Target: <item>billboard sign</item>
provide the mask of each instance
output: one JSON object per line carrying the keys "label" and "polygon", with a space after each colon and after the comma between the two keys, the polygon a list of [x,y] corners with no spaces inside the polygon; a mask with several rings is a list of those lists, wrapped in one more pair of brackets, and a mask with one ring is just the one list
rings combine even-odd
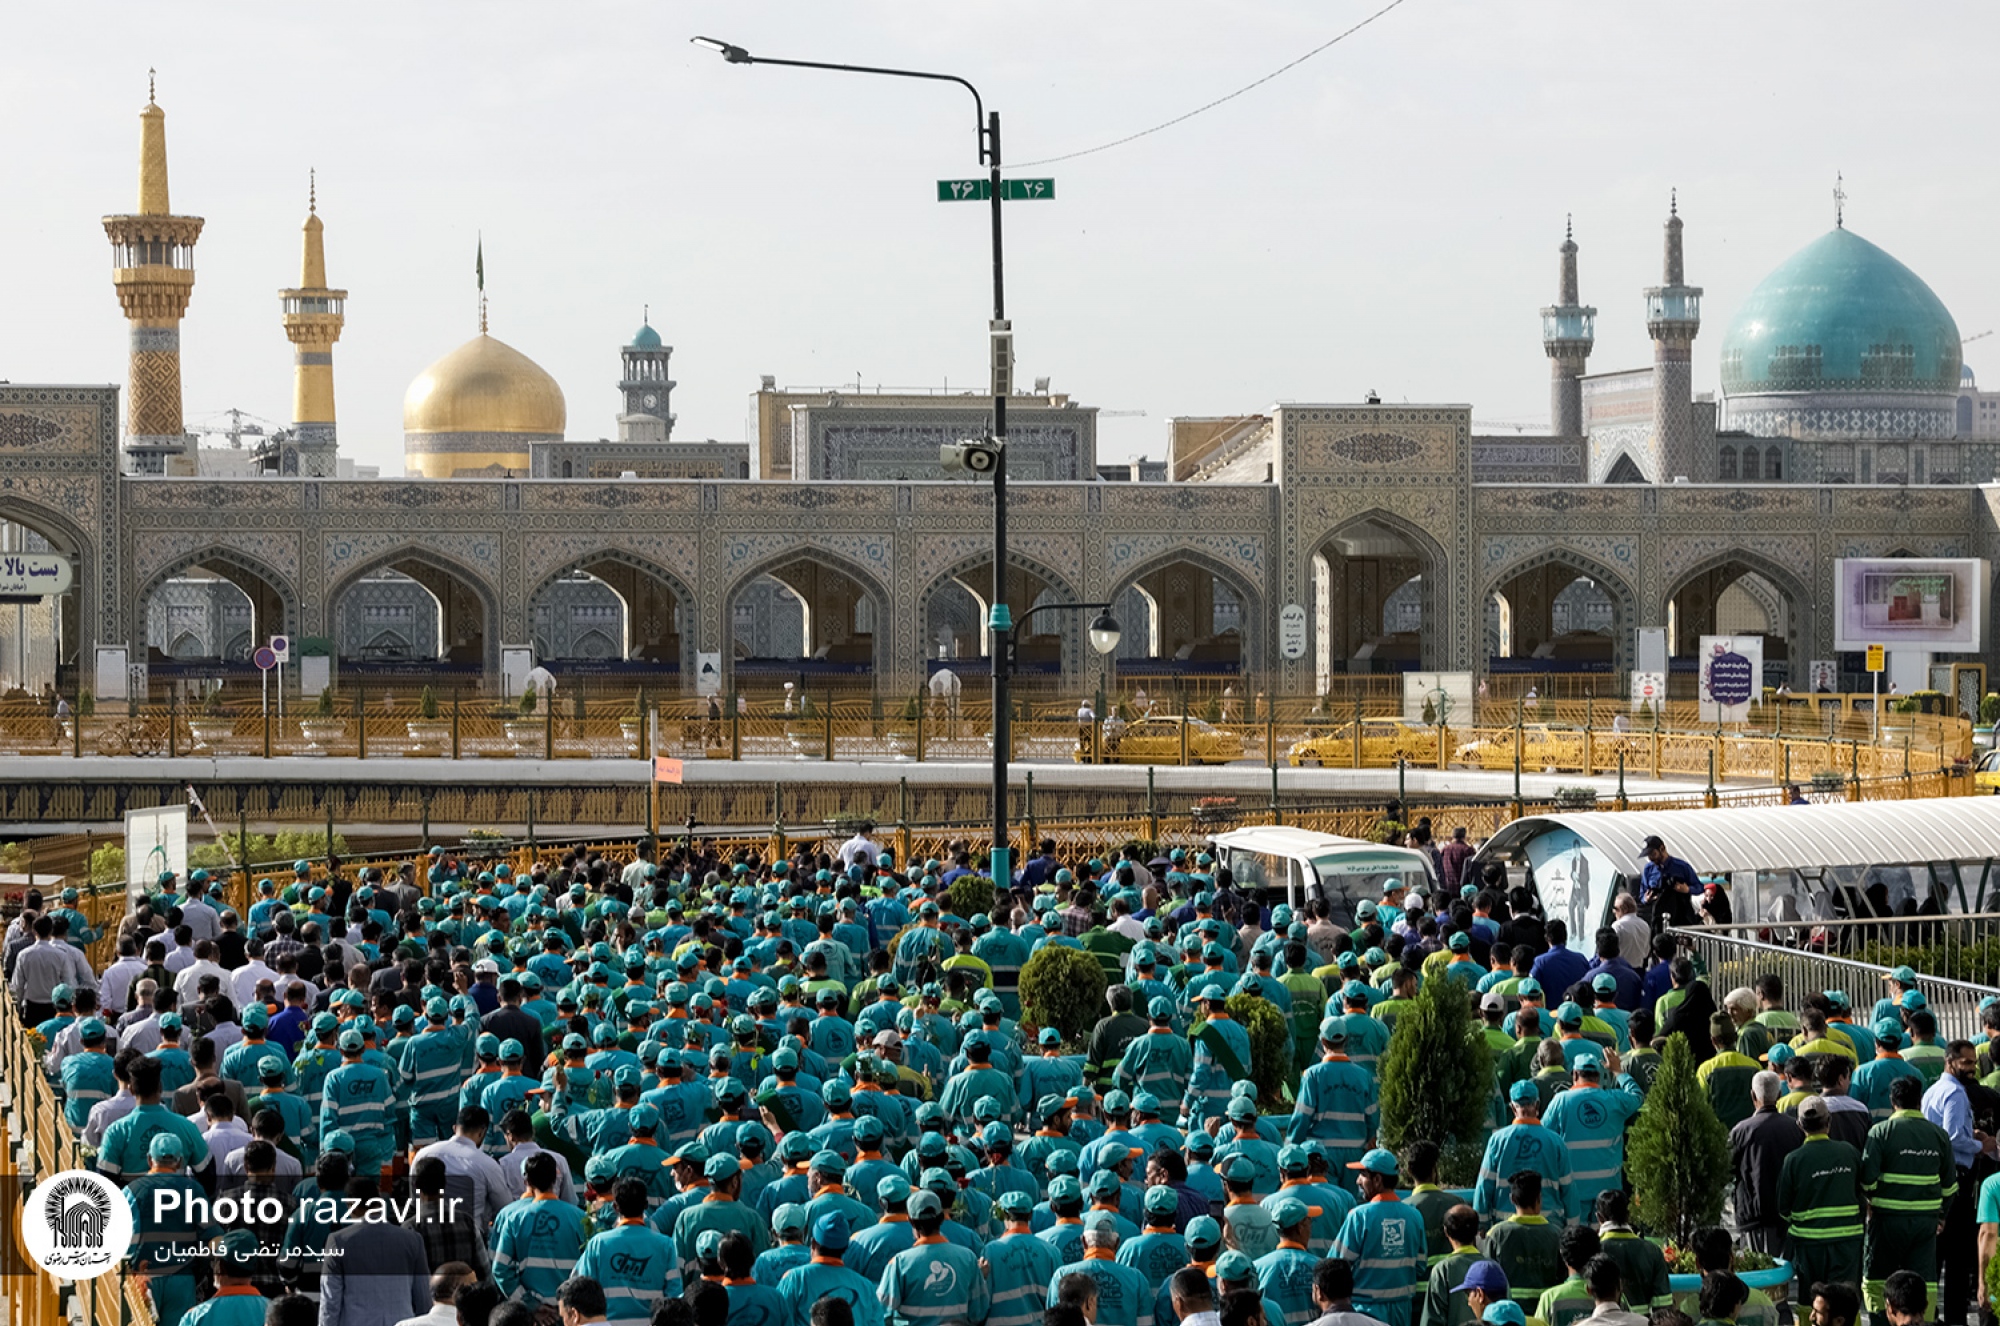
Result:
{"label": "billboard sign", "polygon": [[1982,559],[1846,558],[1835,560],[1836,603],[1834,648],[1858,652],[1878,643],[1894,650],[1941,652],[1978,652],[1984,649],[1984,608],[1990,581],[1990,565]]}
{"label": "billboard sign", "polygon": [[1761,696],[1763,652],[1762,635],[1719,636],[1706,634],[1700,638],[1698,694],[1700,722],[1737,722],[1747,719],[1750,703]]}
{"label": "billboard sign", "polygon": [[155,886],[161,873],[169,871],[184,880],[188,870],[187,858],[188,806],[183,804],[149,809],[127,811],[125,817],[125,858],[128,889],[132,896],[143,896]]}

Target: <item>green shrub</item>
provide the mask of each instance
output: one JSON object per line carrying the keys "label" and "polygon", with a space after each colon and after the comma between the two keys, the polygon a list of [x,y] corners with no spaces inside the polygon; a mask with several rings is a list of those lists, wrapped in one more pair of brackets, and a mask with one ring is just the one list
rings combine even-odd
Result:
{"label": "green shrub", "polygon": [[1493,1078],[1490,1046],[1472,1018],[1468,987],[1455,979],[1433,977],[1422,984],[1413,1006],[1399,1016],[1380,1064],[1381,1145],[1399,1152],[1411,1141],[1435,1141],[1442,1150],[1441,1173],[1446,1184],[1468,1187],[1476,1178],[1488,1121]]}
{"label": "green shrub", "polygon": [[949,911],[968,922],[973,915],[991,913],[997,891],[994,881],[988,877],[968,874],[959,876],[946,891],[946,901]]}
{"label": "green shrub", "polygon": [[[301,858],[316,859],[327,855],[325,830],[305,831],[286,830],[276,835],[250,834],[244,843],[234,833],[226,834],[226,845],[218,840],[189,847],[188,867],[212,869],[229,866],[229,852],[241,852],[247,856],[247,865],[256,866],[290,863]],[[349,849],[343,835],[335,834],[333,854],[344,855]],[[95,857],[93,857],[93,878],[95,882]],[[119,873],[122,877],[122,854]]]}
{"label": "green shrub", "polygon": [[1105,1010],[1104,998],[1107,983],[1100,964],[1091,953],[1051,943],[1032,955],[1020,971],[1019,990],[1023,1028],[1056,1027],[1070,1045],[1079,1046]]}
{"label": "green shrub", "polygon": [[528,683],[525,688],[520,699],[519,710],[524,715],[532,714],[536,711],[538,698],[536,688],[533,683]]}
{"label": "green shrub", "polygon": [[1626,1153],[1627,1172],[1635,1197],[1635,1214],[1650,1233],[1685,1246],[1700,1227],[1716,1224],[1722,1210],[1725,1185],[1717,1177],[1729,1173],[1730,1157],[1728,1135],[1697,1076],[1696,1066],[1684,1035],[1669,1036],[1661,1067],[1631,1128]]}
{"label": "green shrub", "polygon": [[323,718],[331,718],[335,713],[333,690],[329,687],[322,689],[318,697],[315,710],[317,716]]}
{"label": "green shrub", "polygon": [[1979,723],[1988,726],[2000,725],[2000,692],[1989,692],[1980,700],[1979,711]]}
{"label": "green shrub", "polygon": [[84,690],[79,693],[75,708],[78,716],[85,718],[93,717],[95,712],[96,700],[94,693],[88,690]]}
{"label": "green shrub", "polygon": [[90,882],[94,885],[124,882],[126,866],[124,847],[113,844],[106,844],[93,849],[89,863]]}
{"label": "green shrub", "polygon": [[434,720],[438,718],[439,712],[435,689],[427,684],[421,689],[419,697],[419,708],[420,718],[424,720]]}
{"label": "green shrub", "polygon": [[1274,1004],[1260,995],[1244,993],[1230,996],[1225,1006],[1231,1018],[1243,1026],[1249,1038],[1251,1049],[1250,1073],[1257,1085],[1259,1109],[1268,1112],[1287,1108],[1286,1091],[1296,1087],[1294,1049],[1287,1020]]}
{"label": "green shrub", "polygon": [[[1990,984],[1993,972],[2000,967],[2000,938],[1990,938],[1974,943],[1900,944],[1877,942],[1867,944],[1851,955],[1857,961],[1885,968],[1907,965],[1925,974],[1979,984]],[[1943,926],[1950,922],[1930,920],[1928,926]]]}

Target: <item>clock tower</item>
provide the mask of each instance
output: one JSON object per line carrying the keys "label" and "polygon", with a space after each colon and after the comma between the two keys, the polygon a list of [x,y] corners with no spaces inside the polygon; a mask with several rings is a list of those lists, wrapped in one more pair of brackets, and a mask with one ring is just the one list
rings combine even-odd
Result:
{"label": "clock tower", "polygon": [[674,417],[670,410],[670,392],[676,384],[667,376],[671,351],[647,320],[621,352],[623,373],[619,385],[623,397],[624,409],[618,420],[620,440],[628,442],[664,442],[670,440]]}

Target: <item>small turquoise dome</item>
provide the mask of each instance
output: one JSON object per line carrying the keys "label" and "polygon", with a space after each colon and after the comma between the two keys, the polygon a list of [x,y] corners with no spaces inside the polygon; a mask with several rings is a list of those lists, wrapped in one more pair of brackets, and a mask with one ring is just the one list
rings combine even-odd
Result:
{"label": "small turquoise dome", "polygon": [[661,347],[663,343],[659,334],[651,327],[649,323],[645,323],[636,333],[629,344],[630,348],[643,349],[656,349]]}
{"label": "small turquoise dome", "polygon": [[1954,318],[1927,284],[1889,253],[1851,231],[1839,227],[1805,246],[1765,278],[1740,307],[1722,345],[1721,380],[1726,396],[1819,392],[1859,392],[1871,394],[1956,394],[1960,384],[1961,340]]}

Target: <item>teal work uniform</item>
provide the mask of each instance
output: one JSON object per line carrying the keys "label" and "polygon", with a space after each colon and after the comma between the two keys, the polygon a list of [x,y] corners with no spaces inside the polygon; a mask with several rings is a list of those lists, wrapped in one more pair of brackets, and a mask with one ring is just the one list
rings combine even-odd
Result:
{"label": "teal work uniform", "polygon": [[506,1153],[510,1145],[499,1125],[507,1114],[518,1108],[532,1110],[533,1093],[538,1089],[537,1080],[522,1074],[503,1074],[500,1078],[489,1084],[484,1091],[479,1102],[493,1124],[486,1134],[484,1148],[488,1154],[497,1157]]}
{"label": "teal work uniform", "polygon": [[725,1283],[729,1304],[727,1320],[730,1326],[787,1326],[789,1319],[786,1306],[775,1290],[751,1281],[742,1284]]}
{"label": "teal work uniform", "polygon": [[1923,1088],[1928,1086],[1922,1071],[1896,1053],[1878,1053],[1878,1057],[1863,1064],[1852,1075],[1850,1094],[1868,1106],[1874,1122],[1878,1124],[1891,1116],[1890,1090],[1894,1081],[1903,1077],[1915,1078]]}
{"label": "teal work uniform", "polygon": [[252,1097],[248,1103],[248,1114],[253,1119],[260,1110],[269,1109],[279,1114],[284,1123],[284,1134],[291,1144],[303,1148],[305,1136],[315,1129],[312,1114],[301,1097],[288,1091],[272,1091],[266,1090]]}
{"label": "teal work uniform", "polygon": [[1153,1289],[1141,1272],[1110,1257],[1087,1257],[1058,1267],[1048,1283],[1045,1307],[1056,1307],[1059,1302],[1059,1285],[1069,1275],[1087,1275],[1097,1286],[1097,1311],[1095,1320],[1098,1326],[1153,1326]]}
{"label": "teal work uniform", "polygon": [[1355,1196],[1332,1184],[1293,1179],[1281,1182],[1279,1190],[1262,1202],[1268,1210],[1284,1197],[1295,1197],[1312,1207],[1320,1207],[1321,1214],[1313,1219],[1308,1247],[1319,1258],[1327,1254],[1347,1215],[1358,1204]]}
{"label": "teal work uniform", "polygon": [[1386,1051],[1390,1035],[1389,1028],[1379,1020],[1366,1013],[1349,1012],[1342,1015],[1347,1034],[1347,1053],[1350,1060],[1373,1075],[1379,1075],[1379,1059]]}
{"label": "teal work uniform", "polygon": [[85,1050],[65,1056],[61,1064],[61,1083],[64,1094],[63,1113],[71,1128],[80,1131],[87,1123],[91,1108],[101,1101],[109,1098],[119,1090],[112,1057],[100,1050]]}
{"label": "teal work uniform", "polygon": [[394,1087],[384,1071],[370,1063],[344,1063],[326,1077],[319,1114],[320,1136],[324,1136],[337,1129],[344,1129],[357,1141],[352,1170],[356,1178],[376,1174],[391,1161],[394,1145],[387,1116]]}
{"label": "teal work uniform", "polygon": [[[195,1301],[196,1269],[184,1254],[175,1252],[176,1245],[183,1248],[201,1244],[217,1233],[214,1227],[195,1223],[189,1216],[189,1199],[206,1199],[201,1185],[184,1170],[164,1173],[142,1173],[126,1188],[124,1196],[133,1214],[133,1242],[124,1262],[128,1268],[144,1267],[149,1273],[147,1283],[153,1300],[156,1326],[178,1326]],[[178,1208],[160,1220],[154,1216],[155,1194],[172,1190],[182,1194]]]}
{"label": "teal work uniform", "polygon": [[991,1097],[1000,1102],[1002,1120],[1013,1122],[1021,1117],[1012,1081],[1006,1073],[994,1068],[970,1067],[951,1077],[944,1087],[939,1103],[947,1118],[956,1121],[971,1121],[973,1105],[982,1098]]}
{"label": "teal work uniform", "polygon": [[297,1088],[316,1121],[322,1104],[325,1078],[335,1069],[341,1066],[342,1060],[338,1050],[330,1046],[305,1043],[292,1064]]}
{"label": "teal work uniform", "polygon": [[[879,1283],[891,1260],[914,1245],[915,1233],[906,1217],[891,1217],[854,1232],[843,1256],[843,1264],[875,1283]],[[1034,1300],[1039,1304],[1039,1286]],[[1051,1253],[1050,1267],[1055,1264]]]}
{"label": "teal work uniform", "polygon": [[1222,1216],[1222,1223],[1235,1233],[1237,1248],[1253,1261],[1276,1249],[1279,1239],[1279,1232],[1268,1210],[1262,1205],[1250,1200],[1233,1198],[1225,1205]]}
{"label": "teal work uniform", "polygon": [[581,1210],[573,1204],[549,1196],[531,1196],[506,1205],[495,1218],[491,1243],[493,1280],[508,1297],[521,1299],[532,1306],[554,1301],[561,1285],[572,1273],[583,1247]]}
{"label": "teal work uniform", "polygon": [[161,1064],[161,1089],[163,1098],[169,1099],[182,1087],[196,1081],[197,1075],[188,1052],[177,1045],[163,1045],[148,1056]]}
{"label": "teal work uniform", "polygon": [[147,1173],[149,1148],[153,1137],[163,1132],[172,1133],[180,1139],[190,1171],[199,1171],[209,1164],[210,1156],[208,1145],[199,1128],[193,1121],[157,1103],[138,1105],[129,1113],[107,1127],[96,1157],[97,1169],[115,1179],[134,1181]]}
{"label": "teal work uniform", "polygon": [[1190,1262],[1184,1237],[1170,1228],[1149,1227],[1135,1238],[1123,1240],[1117,1249],[1115,1260],[1140,1272],[1150,1284],[1164,1283],[1174,1272]]}
{"label": "teal work uniform", "polygon": [[[674,1225],[673,1235],[684,1264],[696,1261],[694,1246],[699,1234],[710,1230],[720,1233],[740,1232],[750,1240],[753,1256],[769,1246],[770,1238],[766,1223],[749,1207],[738,1201],[722,1198],[712,1193],[699,1202],[682,1209]],[[872,1213],[864,1213],[863,1220],[873,1219]]]}
{"label": "teal work uniform", "polygon": [[776,1288],[777,1295],[788,1310],[790,1326],[808,1326],[813,1306],[823,1298],[834,1298],[848,1303],[852,1310],[854,1326],[881,1326],[882,1314],[875,1283],[847,1268],[836,1258],[815,1258],[788,1272]]}
{"label": "teal work uniform", "polygon": [[1303,1144],[1317,1143],[1328,1159],[1343,1188],[1349,1186],[1353,1172],[1346,1165],[1362,1156],[1379,1123],[1379,1100],[1375,1079],[1367,1070],[1345,1058],[1327,1057],[1302,1074],[1294,1112],[1284,1128],[1287,1141]]}
{"label": "teal work uniform", "polygon": [[403,1047],[399,1063],[400,1076],[409,1089],[409,1123],[412,1142],[418,1145],[450,1137],[454,1127],[462,1065],[462,1038],[446,1027],[431,1027],[412,1036]]}
{"label": "teal work uniform", "polygon": [[976,1324],[986,1320],[990,1298],[987,1282],[974,1253],[940,1238],[921,1242],[894,1257],[883,1273],[878,1293],[887,1326],[924,1326],[942,1320],[961,1317]]}
{"label": "teal work uniform", "polygon": [[810,1261],[812,1255],[810,1247],[802,1243],[778,1243],[758,1255],[753,1263],[752,1276],[760,1283],[775,1290],[791,1270]]}
{"label": "teal work uniform", "polygon": [[[986,1326],[1039,1326],[1043,1316],[1044,1296],[1058,1265],[1054,1252],[1046,1242],[1029,1233],[1007,1233],[987,1244],[983,1254],[990,1267],[990,1303]],[[1133,1244],[1130,1240],[1119,1248],[1120,1260]],[[1186,1262],[1184,1253],[1174,1269]]]}
{"label": "teal work uniform", "polygon": [[1572,1169],[1567,1147],[1561,1138],[1539,1123],[1514,1123],[1496,1130],[1488,1140],[1474,1190],[1473,1206],[1483,1218],[1505,1217],[1514,1211],[1508,1185],[1513,1175],[1527,1169],[1543,1177],[1543,1212],[1560,1225],[1571,1208],[1570,1192]]}
{"label": "teal work uniform", "polygon": [[1361,1203],[1347,1216],[1329,1254],[1353,1263],[1355,1287],[1354,1302],[1356,1310],[1374,1316],[1389,1326],[1410,1326],[1412,1298],[1425,1285],[1426,1246],[1422,1215],[1405,1203],[1386,1196]]}
{"label": "teal work uniform", "polygon": [[663,1297],[678,1297],[682,1291],[679,1254],[672,1240],[638,1221],[621,1220],[618,1224],[590,1238],[576,1262],[574,1274],[598,1281],[606,1295],[608,1326],[647,1326],[653,1304]]}
{"label": "teal work uniform", "polygon": [[1557,1094],[1543,1121],[1545,1127],[1563,1140],[1571,1166],[1570,1187],[1565,1209],[1575,1211],[1581,1219],[1591,1219],[1600,1193],[1622,1185],[1625,1128],[1643,1104],[1643,1097],[1635,1090],[1577,1085]]}
{"label": "teal work uniform", "polygon": [[181,1319],[182,1326],[263,1326],[269,1302],[252,1285],[217,1287],[214,1296],[195,1305],[184,1313]]}
{"label": "teal work uniform", "polygon": [[231,1046],[223,1055],[219,1071],[222,1078],[236,1081],[248,1091],[260,1090],[262,1081],[258,1066],[266,1059],[276,1060],[285,1066],[287,1085],[292,1077],[292,1069],[282,1046],[262,1039],[254,1040],[245,1039]]}
{"label": "teal work uniform", "polygon": [[1314,1272],[1320,1260],[1306,1249],[1281,1243],[1279,1247],[1254,1262],[1260,1295],[1277,1306],[1284,1314],[1283,1326],[1306,1326],[1320,1314],[1312,1295]]}
{"label": "teal work uniform", "polygon": [[[1234,1081],[1247,1076],[1252,1059],[1247,1031],[1233,1020],[1224,1016],[1207,1018],[1193,1047],[1189,1089],[1184,1102],[1184,1121],[1187,1126],[1196,1126],[1210,1118],[1223,1118]],[[1218,1037],[1227,1046],[1227,1055],[1220,1054],[1206,1039],[1212,1035]]]}

